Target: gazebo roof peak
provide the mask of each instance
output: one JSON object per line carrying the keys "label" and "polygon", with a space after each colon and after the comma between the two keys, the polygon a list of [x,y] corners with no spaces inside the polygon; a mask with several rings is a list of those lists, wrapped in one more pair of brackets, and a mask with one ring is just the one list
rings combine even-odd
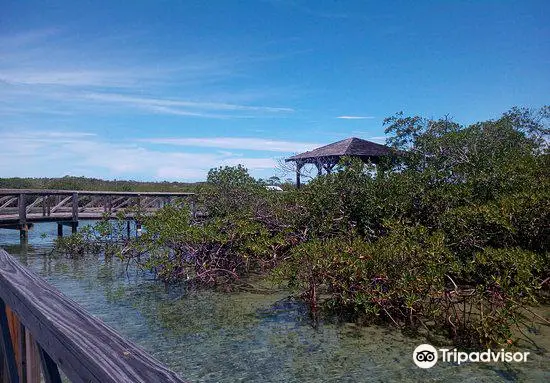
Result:
{"label": "gazebo roof peak", "polygon": [[321,158],[334,157],[353,156],[365,158],[371,157],[374,158],[386,155],[391,154],[391,149],[386,146],[366,140],[355,137],[351,137],[325,146],[323,146],[310,151],[295,155],[285,160],[286,161],[303,161],[305,162]]}

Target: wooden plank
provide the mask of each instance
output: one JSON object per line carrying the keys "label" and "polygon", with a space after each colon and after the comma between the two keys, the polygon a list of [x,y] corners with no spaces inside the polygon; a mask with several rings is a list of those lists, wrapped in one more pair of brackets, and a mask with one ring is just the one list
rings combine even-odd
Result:
{"label": "wooden plank", "polygon": [[156,200],[153,196],[152,198],[147,197],[143,197],[145,198],[141,199],[141,205],[143,208],[147,208],[151,206],[149,205],[154,202]]}
{"label": "wooden plank", "polygon": [[5,303],[3,299],[0,298],[0,346],[2,350],[0,354],[3,355],[3,364],[5,360],[5,367],[2,368],[3,375],[7,382],[12,383],[18,383],[19,379],[15,357],[15,352],[11,338]]}
{"label": "wooden plank", "polygon": [[7,201],[14,198],[13,196],[9,195],[7,196],[1,197],[0,200],[0,205],[4,204]]}
{"label": "wooden plank", "polygon": [[25,328],[25,341],[26,363],[26,383],[40,383],[41,379],[40,374],[40,356],[38,347],[31,333]]}
{"label": "wooden plank", "polygon": [[8,307],[6,307],[6,313],[10,335],[14,352],[15,359],[18,373],[21,381],[22,379],[24,370],[23,366],[25,357],[24,352],[24,340],[23,338],[24,334],[21,328],[21,323],[19,319],[15,313]]}
{"label": "wooden plank", "polygon": [[45,197],[38,197],[30,204],[26,207],[26,212],[29,213],[32,208],[44,200]]}
{"label": "wooden plank", "polygon": [[19,222],[21,226],[26,224],[26,195],[24,194],[20,194],[18,198]]}
{"label": "wooden plank", "polygon": [[72,221],[74,222],[78,222],[78,193],[73,193],[72,196]]}
{"label": "wooden plank", "polygon": [[45,216],[46,216],[47,212],[47,206],[48,196],[44,196],[43,198],[42,196],[42,215]]}
{"label": "wooden plank", "polygon": [[1,206],[0,205],[0,209],[6,208],[7,207],[17,200],[19,198],[17,197],[11,197],[10,199]]}
{"label": "wooden plank", "polygon": [[106,206],[108,207],[106,211],[111,211],[119,208],[124,205],[117,205],[120,201],[124,201],[121,203],[123,204],[129,200],[129,198],[125,196],[123,197],[119,197],[114,199],[114,201],[111,197],[107,202]]}
{"label": "wooden plank", "polygon": [[88,196],[90,197],[90,201],[83,206],[84,207],[79,208],[79,211],[82,212],[86,211],[87,209],[95,207],[93,206],[97,204],[98,204],[98,200],[100,202],[102,201],[98,198],[94,196]]}
{"label": "wooden plank", "polygon": [[115,206],[111,206],[113,211],[118,210],[129,205],[133,205],[131,204],[134,203],[134,205],[139,206],[139,197],[136,197],[134,202],[134,200],[133,197],[125,197],[123,201],[119,204]]}
{"label": "wooden plank", "polygon": [[40,277],[21,265],[5,251],[0,250],[0,296],[17,314],[22,322],[52,359],[64,372],[72,382],[99,382],[103,383],[134,382],[183,382],[175,374],[131,342],[124,339],[118,333],[98,319],[89,314],[75,302],[66,297]]}
{"label": "wooden plank", "polygon": [[[146,197],[142,200],[142,204],[143,208],[148,209],[152,209],[150,208],[156,209],[154,210],[159,209],[162,205],[162,198],[158,197]],[[167,198],[171,198],[169,197],[164,197]]]}
{"label": "wooden plank", "polygon": [[60,208],[67,202],[72,198],[72,195],[69,196],[61,200],[62,201],[58,203],[53,207],[51,208],[50,213],[53,213]]}
{"label": "wooden plank", "polygon": [[48,194],[48,196],[44,196],[43,209],[43,216],[50,216],[51,212],[51,198]]}

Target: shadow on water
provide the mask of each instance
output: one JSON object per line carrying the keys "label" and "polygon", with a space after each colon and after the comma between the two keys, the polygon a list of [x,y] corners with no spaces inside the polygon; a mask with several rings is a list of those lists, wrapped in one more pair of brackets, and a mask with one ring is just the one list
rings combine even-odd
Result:
{"label": "shadow on water", "polygon": [[[187,291],[184,286],[172,286],[166,290],[165,285],[151,280],[150,276],[133,268],[126,271],[125,265],[115,260],[107,261],[101,258],[68,259],[49,256],[56,229],[55,225],[39,224],[30,236],[28,245],[20,246],[18,233],[0,229],[0,245],[67,295],[128,338],[136,342],[172,369],[191,381],[212,382],[298,382],[435,381],[469,381],[474,382],[513,381],[550,381],[550,365],[549,361],[550,332],[548,326],[537,326],[531,334],[541,349],[535,350],[533,345],[525,344],[527,350],[533,349],[532,358],[525,364],[501,363],[484,364],[474,363],[459,365],[441,363],[428,370],[420,370],[412,363],[412,350],[425,339],[407,337],[392,329],[377,327],[361,327],[349,324],[320,323],[318,327],[313,328],[305,306],[301,302],[289,297],[289,292],[277,290],[260,294],[248,292],[232,293],[221,293],[213,291]],[[550,312],[546,307],[543,315],[548,316]],[[48,235],[44,238],[39,235],[43,232]]]}

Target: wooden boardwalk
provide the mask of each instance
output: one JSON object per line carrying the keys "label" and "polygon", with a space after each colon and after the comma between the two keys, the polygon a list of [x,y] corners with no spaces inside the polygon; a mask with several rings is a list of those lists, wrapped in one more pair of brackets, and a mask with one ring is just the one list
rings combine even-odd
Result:
{"label": "wooden boardwalk", "polygon": [[125,339],[102,321],[86,312],[82,307],[62,294],[42,278],[23,266],[6,252],[0,248],[0,382],[20,383],[61,383],[60,369],[71,382],[116,383],[148,383],[153,382],[184,383],[179,377],[135,344]]}
{"label": "wooden boardwalk", "polygon": [[107,217],[116,218],[119,211],[125,211],[125,217],[131,219],[135,217],[132,211],[138,210],[143,214],[150,214],[168,204],[188,204],[193,215],[195,210],[194,193],[160,192],[128,192],[94,191],[48,190],[26,189],[0,189],[0,228],[18,229],[22,237],[26,237],[29,229],[34,223],[43,222],[58,222],[59,226],[70,225],[75,232],[79,220],[95,220]]}

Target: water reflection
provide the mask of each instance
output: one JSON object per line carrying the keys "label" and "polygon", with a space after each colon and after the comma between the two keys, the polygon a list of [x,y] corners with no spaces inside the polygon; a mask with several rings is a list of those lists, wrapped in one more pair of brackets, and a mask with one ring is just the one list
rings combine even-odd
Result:
{"label": "water reflection", "polygon": [[[423,340],[408,338],[393,330],[376,327],[361,328],[350,324],[346,325],[322,324],[315,329],[310,326],[305,309],[300,303],[288,297],[288,292],[276,290],[265,294],[243,293],[226,294],[209,291],[186,291],[184,286],[173,286],[167,289],[164,285],[151,280],[151,276],[132,268],[128,269],[117,261],[92,258],[73,260],[50,256],[53,236],[57,233],[55,224],[38,224],[30,234],[28,244],[20,245],[18,232],[0,229],[0,245],[59,289],[128,338],[136,342],[180,375],[192,381],[217,382],[313,382],[424,381],[550,381],[550,366],[547,352],[541,351],[535,355],[534,346],[531,360],[525,364],[473,364],[457,366],[440,364],[429,370],[418,369],[412,362],[412,350]],[[545,326],[537,328],[538,334],[532,334],[540,347],[549,348],[550,330]]]}

